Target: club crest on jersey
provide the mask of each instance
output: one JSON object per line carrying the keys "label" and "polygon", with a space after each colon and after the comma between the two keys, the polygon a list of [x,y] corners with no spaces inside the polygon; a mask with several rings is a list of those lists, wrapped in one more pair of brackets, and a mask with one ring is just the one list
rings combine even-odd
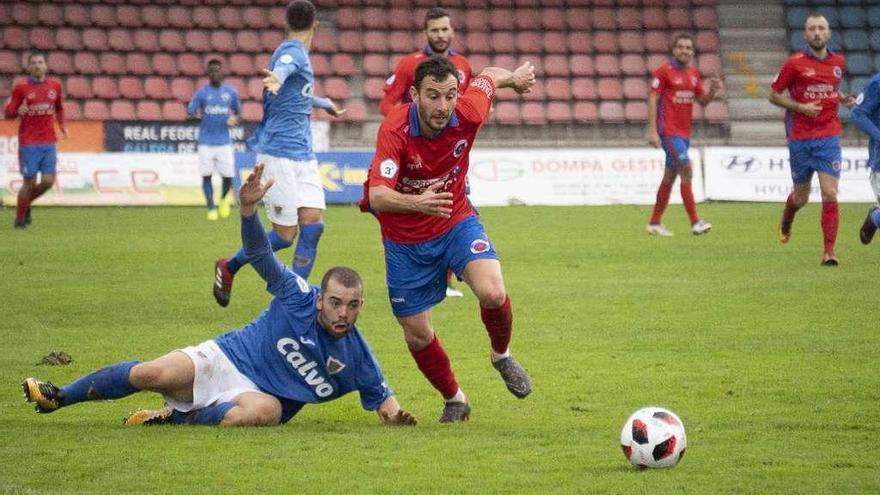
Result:
{"label": "club crest on jersey", "polygon": [[477,239],[472,242],[470,247],[470,251],[474,254],[486,253],[490,249],[490,245],[488,241],[481,239]]}
{"label": "club crest on jersey", "polygon": [[227,93],[223,93],[221,94],[221,98],[224,102],[228,102],[230,99],[230,95]]}
{"label": "club crest on jersey", "polygon": [[842,76],[842,71],[840,67],[836,66],[835,66],[832,71],[833,75],[838,79],[840,79]]}
{"label": "club crest on jersey", "polygon": [[333,356],[329,356],[326,363],[326,366],[330,375],[335,375],[342,371],[346,366],[346,364],[342,362]]}
{"label": "club crest on jersey", "polygon": [[458,80],[461,82],[459,83],[464,83],[466,80],[466,76],[464,72],[460,69],[456,72],[458,72]]}
{"label": "club crest on jersey", "polygon": [[453,155],[457,158],[461,156],[467,146],[468,142],[466,139],[461,139],[454,145],[453,150]]}
{"label": "club crest on jersey", "polygon": [[53,100],[56,98],[57,94],[54,90],[50,90],[47,94],[48,98]]}

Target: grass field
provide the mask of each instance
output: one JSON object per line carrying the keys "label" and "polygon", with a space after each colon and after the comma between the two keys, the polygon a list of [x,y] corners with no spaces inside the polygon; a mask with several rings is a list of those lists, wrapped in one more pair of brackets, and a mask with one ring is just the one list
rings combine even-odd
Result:
{"label": "grass field", "polygon": [[[643,230],[649,207],[485,208],[482,218],[500,254],[514,309],[513,351],[534,376],[534,393],[524,401],[511,397],[488,362],[488,341],[472,294],[436,306],[433,319],[474,410],[469,424],[438,425],[441,402],[413,364],[389,307],[384,286],[384,265],[376,222],[350,207],[329,208],[316,274],[335,264],[350,264],[365,276],[368,303],[359,321],[402,405],[421,419],[416,429],[382,427],[373,413],[361,410],[356,394],[328,404],[307,407],[287,425],[275,428],[226,430],[207,427],[125,428],[120,419],[133,408],[161,406],[161,397],[144,393],[118,401],[82,404],[41,417],[22,401],[19,381],[30,374],[60,384],[106,364],[134,358],[146,360],[248,323],[270,300],[253,271],[240,272],[229,308],[217,308],[210,294],[213,261],[240,245],[236,220],[208,224],[199,208],[36,208],[31,229],[12,231],[12,209],[0,210],[0,377],[0,493],[478,493],[880,493],[880,462],[874,452],[880,391],[877,281],[880,270],[880,243],[863,247],[856,236],[866,205],[842,205],[838,268],[819,267],[822,250],[817,205],[800,211],[790,245],[779,245],[775,230],[781,204],[706,204],[699,208],[716,229],[704,237],[690,236],[681,206],[670,207],[665,224],[680,235],[666,239],[648,237]],[[688,454],[673,470],[639,472],[629,467],[618,446],[621,425],[630,413],[644,405],[662,405],[678,412],[688,429]],[[76,361],[67,367],[36,366],[41,356],[54,349],[69,352]]]}

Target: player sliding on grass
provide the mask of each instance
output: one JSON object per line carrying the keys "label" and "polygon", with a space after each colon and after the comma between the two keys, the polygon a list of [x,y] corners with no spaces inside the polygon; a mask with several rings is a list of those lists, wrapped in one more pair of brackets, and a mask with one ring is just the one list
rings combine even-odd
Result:
{"label": "player sliding on grass", "polygon": [[383,422],[390,425],[415,425],[416,419],[401,408],[386,382],[375,356],[355,325],[363,304],[363,286],[359,275],[350,268],[334,267],[324,275],[319,291],[276,259],[256,213],[256,205],[273,183],[271,179],[261,185],[262,165],[258,165],[240,190],[242,240],[248,261],[267,283],[267,289],[275,298],[258,318],[246,326],[195,346],[172,352],[149,362],[128,361],[112,365],[85,376],[62,388],[28,377],[22,384],[27,401],[35,402],[37,412],[46,413],[84,401],[122,398],[140,391],[152,391],[164,395],[167,407],[157,410],[140,410],[128,416],[124,422],[129,425],[168,423],[232,426],[265,426],[287,423],[305,404],[327,402],[357,389],[364,409],[376,411]]}
{"label": "player sliding on grass", "polygon": [[852,121],[857,127],[870,136],[869,145],[869,154],[868,163],[871,170],[870,175],[870,181],[877,203],[870,208],[860,230],[860,239],[863,244],[869,244],[873,238],[876,231],[880,226],[880,72],[874,75],[856,100],[852,112]]}

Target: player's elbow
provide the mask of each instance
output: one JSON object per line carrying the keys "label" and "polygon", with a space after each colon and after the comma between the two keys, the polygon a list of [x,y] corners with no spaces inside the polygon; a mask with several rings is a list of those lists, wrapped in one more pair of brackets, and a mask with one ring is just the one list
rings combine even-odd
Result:
{"label": "player's elbow", "polygon": [[369,189],[369,202],[371,208],[377,211],[383,211],[386,206],[386,199],[387,197],[385,188],[378,186],[371,186]]}

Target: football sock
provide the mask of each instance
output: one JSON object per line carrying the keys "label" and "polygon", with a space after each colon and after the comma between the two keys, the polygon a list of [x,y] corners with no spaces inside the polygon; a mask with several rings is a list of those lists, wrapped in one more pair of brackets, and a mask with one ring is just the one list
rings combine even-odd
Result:
{"label": "football sock", "polygon": [[203,176],[202,187],[203,192],[206,200],[207,208],[210,210],[215,208],[215,205],[213,195],[213,191],[212,176]]}
{"label": "football sock", "polygon": [[221,196],[221,200],[226,199],[227,195],[232,187],[232,177],[222,177]]}
{"label": "football sock", "polygon": [[504,302],[500,307],[490,309],[481,306],[481,318],[485,326],[490,339],[492,350],[497,354],[502,355],[506,353],[511,339],[512,327],[512,312],[510,298],[506,296]]}
{"label": "football sock", "polygon": [[874,224],[877,228],[880,228],[880,209],[876,209],[872,211],[870,215],[872,220]]}
{"label": "football sock", "polygon": [[439,341],[435,335],[430,344],[422,350],[416,351],[410,351],[419,369],[432,385],[435,389],[439,391],[445,400],[452,399],[460,389],[452,371],[448,357]]}
{"label": "football sock", "polygon": [[130,383],[129,376],[130,370],[140,361],[127,361],[108,366],[78,379],[72,383],[62,388],[61,393],[62,406],[66,406],[80,402],[92,400],[107,400],[125,397],[139,391]]}
{"label": "football sock", "polygon": [[670,197],[673,183],[661,181],[657,191],[655,204],[652,215],[650,220],[650,224],[660,224],[662,216],[668,204]]}
{"label": "football sock", "polygon": [[231,408],[235,407],[235,403],[230,402],[221,403],[187,412],[182,412],[175,409],[170,418],[171,422],[177,424],[202,425],[217,425],[221,423],[225,415]]}
{"label": "football sock", "polygon": [[795,215],[799,208],[795,204],[793,193],[790,193],[786,200],[786,204],[784,209],[782,222],[789,222],[787,223],[793,222]]}
{"label": "football sock", "polygon": [[29,195],[26,197],[20,189],[17,198],[15,223],[19,224],[24,223],[26,215],[27,210],[30,205]]}
{"label": "football sock", "polygon": [[301,224],[299,236],[295,250],[293,262],[293,271],[303,279],[307,279],[314,265],[317,251],[317,246],[324,229],[324,223]]}
{"label": "football sock", "polygon": [[[227,262],[227,269],[234,275],[243,266],[247,264],[247,256],[243,248],[242,248],[233,255]],[[292,241],[287,240],[275,231],[271,230],[267,234],[272,251],[277,251],[288,247],[292,245]]]}
{"label": "football sock", "polygon": [[839,218],[838,202],[834,201],[832,202],[823,202],[822,206],[821,223],[823,234],[824,245],[825,253],[833,253],[838,230]]}
{"label": "football sock", "polygon": [[684,206],[685,209],[690,219],[692,225],[699,221],[692,189],[692,182],[683,180],[680,184],[680,191]]}

